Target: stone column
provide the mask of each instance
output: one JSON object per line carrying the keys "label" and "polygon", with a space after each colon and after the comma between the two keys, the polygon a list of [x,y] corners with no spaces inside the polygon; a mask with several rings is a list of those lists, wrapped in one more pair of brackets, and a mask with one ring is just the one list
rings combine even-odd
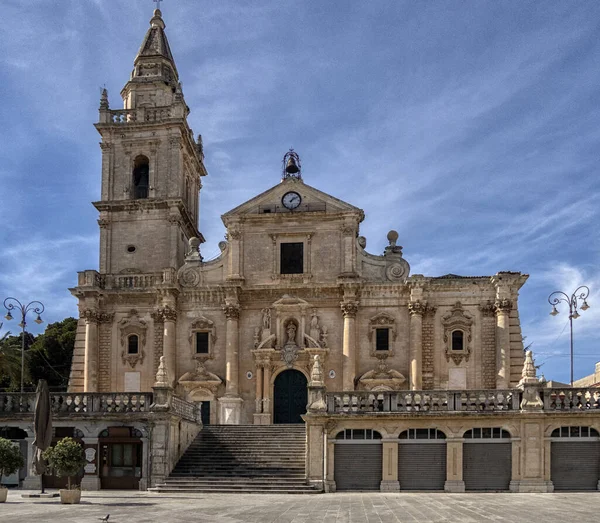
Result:
{"label": "stone column", "polygon": [[419,301],[414,301],[409,303],[410,321],[410,359],[409,382],[411,390],[422,390],[422,333],[423,315],[426,309],[426,305]]}
{"label": "stone column", "polygon": [[41,482],[41,476],[35,474],[33,467],[33,457],[34,453],[33,444],[35,437],[32,436],[25,438],[27,443],[27,448],[26,471],[27,474],[22,483],[22,490],[41,490],[42,483]]}
{"label": "stone column", "polygon": [[499,299],[495,302],[496,320],[496,366],[497,370],[496,385],[496,389],[506,389],[510,388],[510,342],[509,319],[512,304],[511,300],[505,299]]}
{"label": "stone column", "polygon": [[262,405],[263,393],[262,395],[263,387],[263,373],[264,369],[262,365],[258,364],[256,368],[256,396],[255,400],[256,404],[256,413],[261,415],[262,411]]}
{"label": "stone column", "polygon": [[380,490],[386,492],[400,491],[400,485],[398,479],[398,438],[388,439],[384,439],[382,442],[382,479],[380,487]]}
{"label": "stone column", "polygon": [[166,305],[158,311],[161,316],[164,324],[163,337],[163,353],[167,370],[168,378],[168,383],[173,388],[176,384],[177,367],[176,348],[176,328],[177,312],[172,306]]}
{"label": "stone column", "polygon": [[222,307],[226,318],[226,387],[225,396],[219,399],[221,408],[220,415],[220,423],[225,424],[239,424],[241,416],[241,404],[242,400],[239,396],[239,321],[240,307],[238,303],[228,302]]}
{"label": "stone column", "polygon": [[81,481],[81,490],[91,490],[95,491],[101,489],[99,474],[99,467],[100,459],[98,445],[98,438],[83,438],[84,449],[86,456],[86,464],[84,470],[85,473]]}
{"label": "stone column", "polygon": [[327,438],[326,469],[326,479],[324,487],[325,492],[336,492],[335,473],[335,446],[333,442]]}
{"label": "stone column", "polygon": [[344,391],[353,391],[355,387],[354,382],[356,374],[356,334],[355,319],[358,309],[358,302],[354,301],[346,301],[341,303],[341,309],[344,317],[343,332],[343,344],[342,349],[343,353],[342,372],[342,386]]}
{"label": "stone column", "polygon": [[447,477],[444,488],[445,492],[465,492],[465,487],[463,479],[463,448],[464,438],[447,438]]}
{"label": "stone column", "polygon": [[264,368],[263,385],[263,414],[267,415],[267,424],[270,424],[270,410],[271,398],[270,387],[271,375],[272,371],[270,362],[265,364]]}
{"label": "stone column", "polygon": [[98,360],[99,346],[98,325],[101,317],[97,311],[91,309],[87,309],[82,312],[81,317],[85,319],[85,344],[84,367],[84,392],[98,392]]}
{"label": "stone column", "polygon": [[313,485],[320,489],[324,489],[324,472],[325,442],[324,437],[325,431],[323,422],[312,423],[308,422],[306,425],[307,435],[307,448],[305,469],[307,473],[307,482],[311,485]]}

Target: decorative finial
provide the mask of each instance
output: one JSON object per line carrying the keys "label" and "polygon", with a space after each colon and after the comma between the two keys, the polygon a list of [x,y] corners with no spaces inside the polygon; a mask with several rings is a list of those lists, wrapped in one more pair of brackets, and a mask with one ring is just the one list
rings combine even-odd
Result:
{"label": "decorative finial", "polygon": [[397,241],[399,236],[398,232],[394,230],[390,230],[387,235],[387,239],[389,244],[385,249],[384,255],[394,254],[398,254],[402,257],[402,246],[397,245]]}
{"label": "decorative finial", "polygon": [[165,356],[161,356],[159,365],[156,376],[156,381],[153,387],[169,387],[169,382],[167,368],[165,358]]}
{"label": "decorative finial", "polygon": [[150,25],[153,27],[159,27],[163,29],[165,28],[165,24],[162,18],[162,13],[160,9],[160,2],[163,0],[155,0],[153,1],[157,4],[157,8],[154,10],[152,19],[150,21]]}
{"label": "decorative finial", "polygon": [[282,179],[286,179],[290,178],[301,179],[301,164],[300,159],[297,153],[291,147],[290,150],[284,155],[282,163],[283,167],[282,172]]}
{"label": "decorative finial", "polygon": [[202,135],[200,134],[198,134],[197,141],[197,149],[199,154],[204,161],[205,155],[204,157],[203,142]]}
{"label": "decorative finial", "polygon": [[203,262],[203,258],[200,252],[200,245],[201,243],[199,238],[195,237],[191,237],[188,241],[189,246],[189,250],[186,254],[186,262],[195,261]]}
{"label": "decorative finial", "polygon": [[104,87],[101,92],[100,109],[103,110],[108,110],[109,108],[108,93],[106,88]]}
{"label": "decorative finial", "polygon": [[323,386],[323,373],[321,365],[320,357],[317,353],[313,358],[313,364],[311,372],[311,386]]}

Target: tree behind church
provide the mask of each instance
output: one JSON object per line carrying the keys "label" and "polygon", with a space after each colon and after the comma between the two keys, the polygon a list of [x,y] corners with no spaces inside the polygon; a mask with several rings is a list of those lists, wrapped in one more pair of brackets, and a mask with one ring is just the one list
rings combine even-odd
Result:
{"label": "tree behind church", "polygon": [[77,326],[77,320],[71,317],[59,322],[49,324],[43,334],[38,335],[28,351],[27,363],[31,379],[31,384],[35,385],[39,379],[46,379],[51,390],[60,391],[67,389]]}

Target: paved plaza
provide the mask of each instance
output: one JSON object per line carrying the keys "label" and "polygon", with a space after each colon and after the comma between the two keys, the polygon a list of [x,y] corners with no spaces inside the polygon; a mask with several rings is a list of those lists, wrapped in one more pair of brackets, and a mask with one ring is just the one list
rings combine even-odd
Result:
{"label": "paved plaza", "polygon": [[477,494],[413,493],[352,493],[317,495],[259,495],[211,494],[190,496],[181,494],[173,495],[160,495],[143,492],[106,491],[84,492],[81,505],[61,505],[58,499],[23,499],[20,491],[10,491],[7,503],[0,506],[0,522],[5,523],[40,522],[52,521],[68,523],[98,522],[100,518],[110,514],[109,523],[176,522],[216,522],[220,523],[263,522],[307,523],[311,522],[340,523],[456,522],[465,523],[486,522],[563,523],[574,521],[579,523],[598,522],[600,518],[600,493],[530,494],[487,493]]}

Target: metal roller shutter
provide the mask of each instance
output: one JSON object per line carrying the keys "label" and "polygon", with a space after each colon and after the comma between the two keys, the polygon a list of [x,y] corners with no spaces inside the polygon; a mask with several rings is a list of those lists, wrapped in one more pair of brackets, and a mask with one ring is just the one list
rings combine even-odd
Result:
{"label": "metal roller shutter", "polygon": [[447,450],[446,443],[427,443],[415,444],[411,443],[399,444],[398,471],[398,476],[401,490],[443,490],[446,479],[446,454]]}
{"label": "metal roller shutter", "polygon": [[579,442],[565,441],[565,442],[551,442],[551,478],[555,490],[597,490],[600,477],[600,442]]}
{"label": "metal roller shutter", "polygon": [[512,466],[511,451],[511,442],[493,443],[477,443],[465,442],[463,446],[463,478],[466,490],[508,490],[511,479],[511,470]]}
{"label": "metal roller shutter", "polygon": [[353,444],[335,444],[335,451],[334,459],[335,467],[334,476],[337,491],[350,490],[380,490],[380,485],[382,478],[382,444]]}

